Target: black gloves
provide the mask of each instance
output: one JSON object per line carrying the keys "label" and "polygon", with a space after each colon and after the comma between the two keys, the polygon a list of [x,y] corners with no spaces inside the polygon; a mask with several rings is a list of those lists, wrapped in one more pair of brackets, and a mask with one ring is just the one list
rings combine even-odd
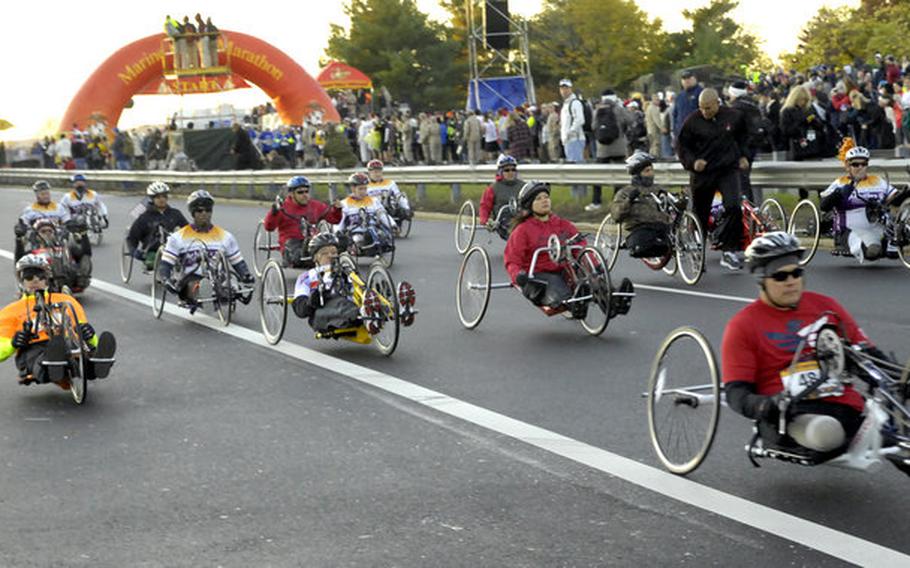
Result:
{"label": "black gloves", "polygon": [[82,337],[84,341],[89,342],[95,335],[95,331],[92,326],[88,323],[79,324],[79,330]]}
{"label": "black gloves", "polygon": [[766,396],[760,403],[757,409],[757,414],[759,418],[769,421],[776,421],[779,416],[779,402],[787,397],[786,392],[782,391],[772,396]]}
{"label": "black gloves", "polygon": [[850,183],[849,185],[843,186],[837,189],[837,193],[838,192],[842,199],[847,199],[851,194],[854,190],[854,186]]}
{"label": "black gloves", "polygon": [[251,284],[255,283],[255,277],[249,272],[244,272],[246,273],[238,274],[240,282],[247,284]]}
{"label": "black gloves", "polygon": [[21,349],[27,346],[31,338],[31,334],[29,332],[22,330],[18,330],[14,335],[11,342],[12,346],[16,349]]}
{"label": "black gloves", "polygon": [[105,214],[103,217],[102,215],[103,227],[104,229],[109,228],[109,220],[107,216]]}
{"label": "black gloves", "polygon": [[527,284],[529,279],[527,272],[522,270],[516,275],[515,282],[518,286],[523,287]]}
{"label": "black gloves", "polygon": [[24,237],[26,234],[28,229],[26,225],[20,222],[15,225],[14,229],[14,233],[16,237]]}
{"label": "black gloves", "polygon": [[628,198],[630,202],[632,202],[636,200],[640,197],[641,193],[641,192],[638,188],[634,188],[628,192]]}

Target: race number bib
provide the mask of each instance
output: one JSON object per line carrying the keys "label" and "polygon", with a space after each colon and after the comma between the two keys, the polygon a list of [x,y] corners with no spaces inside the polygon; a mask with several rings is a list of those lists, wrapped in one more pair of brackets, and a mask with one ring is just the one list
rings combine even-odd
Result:
{"label": "race number bib", "polygon": [[[785,389],[791,396],[798,396],[808,387],[820,378],[821,372],[817,361],[803,361],[794,367],[790,367],[781,371],[780,376]],[[830,377],[805,398],[809,400],[832,396],[840,396],[844,394],[844,387],[842,382],[834,377]]]}

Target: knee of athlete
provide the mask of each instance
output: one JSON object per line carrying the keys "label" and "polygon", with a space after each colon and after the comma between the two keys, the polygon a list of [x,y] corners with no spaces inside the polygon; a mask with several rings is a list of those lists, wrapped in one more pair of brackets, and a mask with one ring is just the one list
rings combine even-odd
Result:
{"label": "knee of athlete", "polygon": [[799,445],[816,451],[825,452],[834,450],[844,445],[846,441],[846,433],[844,427],[836,418],[827,415],[811,414],[805,414],[794,417],[788,426],[788,433]]}

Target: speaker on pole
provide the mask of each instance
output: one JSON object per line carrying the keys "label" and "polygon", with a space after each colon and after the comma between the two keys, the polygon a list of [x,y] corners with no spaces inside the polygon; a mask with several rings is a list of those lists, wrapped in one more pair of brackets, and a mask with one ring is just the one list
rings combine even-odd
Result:
{"label": "speaker on pole", "polygon": [[510,25],[508,0],[486,0],[484,4],[484,26],[485,42],[490,48],[500,50],[507,50],[510,46]]}

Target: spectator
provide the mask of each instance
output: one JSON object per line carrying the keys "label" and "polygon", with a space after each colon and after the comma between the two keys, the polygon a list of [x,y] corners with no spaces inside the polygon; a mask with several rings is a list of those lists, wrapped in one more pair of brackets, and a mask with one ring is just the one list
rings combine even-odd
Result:
{"label": "spectator", "polygon": [[66,135],[67,134],[61,133],[59,139],[55,144],[55,161],[59,164],[61,168],[69,161],[72,159],[72,143]]}
{"label": "spectator", "polygon": [[531,155],[531,132],[524,118],[517,110],[513,110],[509,117],[507,131],[507,135],[509,142],[509,154],[520,162],[529,160]]}
{"label": "spectator", "polygon": [[681,90],[674,102],[672,118],[673,130],[673,137],[674,141],[678,140],[679,133],[687,117],[698,109],[698,99],[703,89],[698,83],[697,78],[693,72],[689,70],[684,70],[681,75]]}
{"label": "spectator", "polygon": [[[566,162],[571,163],[584,163],[584,150],[586,142],[583,128],[584,122],[584,111],[583,104],[572,91],[573,85],[571,80],[565,78],[559,81],[559,92],[563,99],[563,104],[560,114],[560,138],[564,149]],[[595,210],[601,207],[600,199],[588,205],[585,210]],[[571,189],[577,195],[583,192],[583,186],[575,186]]]}
{"label": "spectator", "polygon": [[481,110],[477,110],[465,120],[463,129],[464,131],[464,140],[467,151],[468,163],[475,166],[481,160],[481,156],[484,128],[480,118],[481,114]]}
{"label": "spectator", "polygon": [[232,128],[235,136],[231,151],[235,157],[236,161],[235,169],[239,170],[256,169],[260,168],[259,158],[255,148],[246,131],[240,127],[239,123],[233,123]]}
{"label": "spectator", "polygon": [[[602,92],[601,99],[595,110],[594,117],[594,135],[596,147],[596,163],[624,163],[629,144],[625,133],[629,130],[633,123],[633,117],[625,108],[612,89],[607,89]],[[585,211],[598,211],[602,206],[602,185],[593,185],[592,203],[585,207]],[[610,129],[615,129],[615,137],[611,142],[602,132],[607,124],[611,124]]]}
{"label": "spectator", "polygon": [[795,161],[817,158],[821,156],[821,145],[824,133],[818,130],[818,119],[811,105],[811,96],[806,86],[798,85],[791,89],[781,110],[780,117],[780,124],[782,139],[788,150],[788,160]]}
{"label": "spectator", "polygon": [[483,123],[484,135],[483,133],[485,155],[486,161],[492,161],[497,155],[499,151],[498,138],[498,131],[497,126],[490,113],[486,113],[484,116]]}
{"label": "spectator", "polygon": [[661,98],[659,93],[654,93],[645,111],[645,120],[648,142],[648,150],[649,154],[656,157],[661,156],[661,137],[663,130],[663,118],[661,108]]}
{"label": "spectator", "polygon": [[748,162],[748,167],[740,170],[740,182],[742,194],[749,200],[754,202],[754,196],[750,179],[752,164],[758,151],[762,144],[764,136],[762,117],[757,104],[748,91],[748,85],[742,81],[736,81],[727,89],[730,100],[730,107],[740,112],[743,116],[747,130],[745,149],[745,157]]}

